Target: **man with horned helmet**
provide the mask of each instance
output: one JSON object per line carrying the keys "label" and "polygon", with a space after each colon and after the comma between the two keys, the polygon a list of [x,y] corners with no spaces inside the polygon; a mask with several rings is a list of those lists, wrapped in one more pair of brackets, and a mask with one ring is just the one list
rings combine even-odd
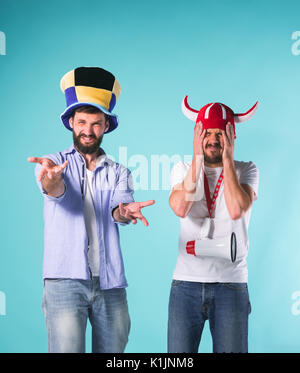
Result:
{"label": "man with horned helmet", "polygon": [[127,343],[130,325],[126,293],[127,284],[120,245],[118,224],[124,225],[130,223],[136,224],[139,218],[147,227],[148,223],[141,211],[143,207],[152,205],[155,201],[134,202],[131,172],[123,166],[111,160],[100,146],[104,135],[116,129],[118,125],[117,116],[112,112],[121,90],[120,84],[113,74],[99,67],[79,67],[65,74],[61,81],[61,88],[65,95],[67,107],[61,117],[63,124],[73,135],[73,145],[66,150],[40,158],[31,156],[28,161],[37,163],[35,171],[38,185],[44,197],[44,255],[43,268],[44,290],[42,306],[45,317],[48,334],[48,352],[85,353],[85,335],[88,318],[92,327],[92,352],[118,353],[123,352]]}
{"label": "man with horned helmet", "polygon": [[169,302],[168,341],[168,352],[179,352],[190,353],[198,351],[204,324],[208,319],[213,342],[213,352],[248,352],[248,316],[251,310],[247,285],[248,277],[246,258],[248,251],[248,228],[253,200],[257,200],[258,188],[258,170],[253,162],[234,161],[235,124],[249,120],[257,109],[258,102],[245,114],[236,114],[226,105],[219,103],[211,103],[198,110],[192,109],[188,104],[187,95],[182,103],[182,110],[187,117],[195,122],[193,145],[193,163],[180,162],[173,167],[171,174],[171,183],[172,189],[169,200],[170,205],[175,214],[180,217],[181,226],[180,231],[178,259],[174,270]]}

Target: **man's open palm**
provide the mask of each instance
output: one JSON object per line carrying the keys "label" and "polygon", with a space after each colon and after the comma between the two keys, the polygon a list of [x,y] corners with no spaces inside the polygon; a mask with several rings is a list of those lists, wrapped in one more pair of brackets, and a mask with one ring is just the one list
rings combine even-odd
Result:
{"label": "man's open palm", "polygon": [[68,161],[66,161],[62,164],[60,165],[56,165],[52,160],[45,158],[34,157],[30,157],[29,156],[28,161],[33,163],[37,163],[41,164],[42,167],[40,173],[38,177],[38,181],[41,181],[43,177],[47,175],[48,179],[52,179],[56,177],[62,173],[62,172],[66,167],[68,163]]}
{"label": "man's open palm", "polygon": [[150,225],[149,224],[147,220],[143,215],[141,212],[141,209],[148,206],[152,205],[156,202],[153,200],[147,200],[149,201],[139,202],[133,202],[126,205],[122,203],[119,204],[119,207],[120,215],[126,218],[131,220],[133,224],[137,224],[137,219],[141,220],[144,224],[146,226]]}

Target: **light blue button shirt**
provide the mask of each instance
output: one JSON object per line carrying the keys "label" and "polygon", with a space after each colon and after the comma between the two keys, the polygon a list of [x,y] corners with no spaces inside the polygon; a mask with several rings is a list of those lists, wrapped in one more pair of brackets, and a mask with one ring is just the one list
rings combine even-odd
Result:
{"label": "light blue button shirt", "polygon": [[[87,184],[86,163],[83,157],[72,145],[70,148],[58,153],[44,156],[59,165],[68,160],[68,164],[62,174],[65,190],[64,194],[57,198],[47,195],[43,189],[41,183],[37,181],[39,187],[44,197],[44,245],[43,278],[91,279],[91,273],[87,261],[88,239],[85,225],[84,210],[84,197]],[[93,181],[95,214],[96,214],[100,261],[99,276],[101,289],[122,288],[127,286],[119,238],[118,224],[124,225],[115,221],[111,211],[121,203],[129,203],[134,201],[131,173],[127,168],[109,159],[101,148],[102,156],[95,169]],[[36,178],[39,174],[41,165],[37,164],[35,171]]]}

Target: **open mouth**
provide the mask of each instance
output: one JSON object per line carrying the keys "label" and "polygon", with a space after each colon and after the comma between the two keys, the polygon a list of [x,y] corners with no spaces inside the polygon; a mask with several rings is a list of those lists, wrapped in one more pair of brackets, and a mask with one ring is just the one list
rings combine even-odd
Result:
{"label": "open mouth", "polygon": [[86,143],[91,143],[95,141],[95,138],[94,137],[86,136],[82,135],[81,137],[80,135],[80,139],[81,139]]}
{"label": "open mouth", "polygon": [[206,147],[208,148],[206,149],[214,151],[220,150],[221,147],[218,145],[213,146],[215,145],[210,145]]}

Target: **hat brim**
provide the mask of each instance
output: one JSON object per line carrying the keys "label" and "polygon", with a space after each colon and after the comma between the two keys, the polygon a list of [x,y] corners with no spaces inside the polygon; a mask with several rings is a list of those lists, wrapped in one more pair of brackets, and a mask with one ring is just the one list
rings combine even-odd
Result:
{"label": "hat brim", "polygon": [[72,127],[71,129],[69,122],[69,119],[72,114],[74,110],[82,106],[86,106],[87,105],[92,106],[98,109],[102,112],[110,116],[109,121],[109,127],[107,131],[104,133],[108,133],[111,132],[117,128],[118,124],[118,119],[116,115],[110,112],[102,106],[94,103],[86,102],[79,102],[73,104],[66,108],[66,110],[61,114],[61,118],[62,122],[67,129],[71,131],[72,131]]}

